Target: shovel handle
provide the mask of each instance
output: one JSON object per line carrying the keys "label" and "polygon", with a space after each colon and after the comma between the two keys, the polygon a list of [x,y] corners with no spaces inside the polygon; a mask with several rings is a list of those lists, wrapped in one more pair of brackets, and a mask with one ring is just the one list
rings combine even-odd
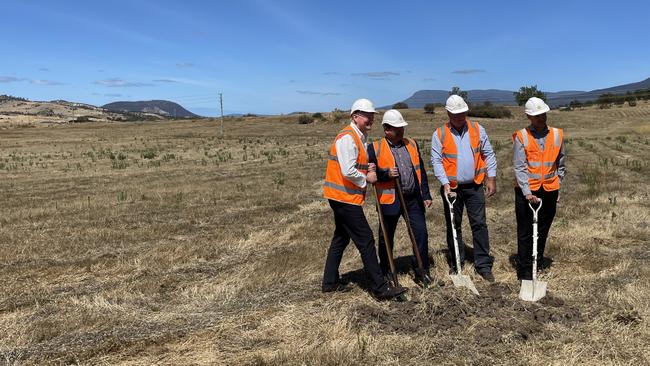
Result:
{"label": "shovel handle", "polygon": [[449,192],[448,194],[443,194],[447,202],[450,216],[450,221],[452,232],[453,239],[454,243],[454,252],[456,263],[456,270],[458,275],[462,274],[461,273],[461,267],[459,249],[456,229],[454,215],[454,206],[457,200],[457,192]]}
{"label": "shovel handle", "polygon": [[538,198],[539,202],[539,204],[535,210],[530,202],[528,204],[531,210],[533,211],[534,221],[537,222],[538,214],[538,213],[542,206],[542,199],[540,198]]}
{"label": "shovel handle", "polygon": [[455,203],[457,199],[457,194],[454,192],[449,192],[449,193],[444,195],[446,200],[450,207],[452,207]]}
{"label": "shovel handle", "polygon": [[418,268],[424,276],[425,272],[423,265],[423,262],[418,249],[412,227],[411,226],[407,208],[399,178],[395,178],[395,187],[397,191],[399,198],[401,207],[407,228],[415,258],[418,266]]}
{"label": "shovel handle", "polygon": [[392,244],[389,240],[385,227],[384,219],[379,200],[378,188],[376,184],[373,185],[375,194],[376,202],[376,207],[380,223],[380,227],[383,237],[391,274],[389,278],[397,288],[399,285],[392,250]]}

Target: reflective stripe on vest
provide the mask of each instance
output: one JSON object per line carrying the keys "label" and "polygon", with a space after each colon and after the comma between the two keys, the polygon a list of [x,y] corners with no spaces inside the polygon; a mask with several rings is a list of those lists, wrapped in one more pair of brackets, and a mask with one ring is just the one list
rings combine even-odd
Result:
{"label": "reflective stripe on vest", "polygon": [[525,150],[528,169],[528,181],[531,191],[536,191],[542,188],[546,191],[553,191],[559,189],[559,178],[557,174],[557,170],[556,161],[560,151],[563,139],[563,130],[556,128],[550,128],[542,151],[539,145],[528,128],[524,128],[513,133],[513,141],[518,138]]}
{"label": "reflective stripe on vest", "polygon": [[[396,165],[395,159],[386,139],[382,137],[382,139],[373,143],[373,148],[374,148],[377,161],[377,170],[379,171],[386,172]],[[375,183],[378,189],[378,197],[380,204],[391,204],[395,202],[395,184],[393,178],[388,181]],[[415,170],[418,187],[420,189],[422,180],[420,166],[420,161],[416,141],[405,137],[403,140],[409,154],[412,164]]]}
{"label": "reflective stripe on vest", "polygon": [[365,194],[365,189],[361,189],[361,188],[358,189],[354,188],[350,188],[325,181],[324,186],[343,191],[349,194]]}
{"label": "reflective stripe on vest", "polygon": [[358,152],[357,160],[355,166],[362,174],[367,174],[368,164],[367,153],[364,145],[354,129],[349,125],[339,132],[331,146],[328,157],[325,180],[323,188],[323,196],[328,199],[356,205],[362,205],[365,200],[366,187],[359,187],[344,177],[337,157],[336,148],[336,141],[346,135],[350,135],[353,139],[356,145]]}
{"label": "reflective stripe on vest", "polygon": [[[368,170],[368,164],[359,164],[358,162],[356,163],[355,164],[355,168],[357,168],[359,170]],[[328,159],[331,160],[338,162],[338,156],[328,155]]]}
{"label": "reflective stripe on vest", "polygon": [[[442,146],[442,161],[445,172],[451,188],[456,188],[458,184],[457,179],[457,170],[458,150],[450,128],[450,123],[445,124],[436,130]],[[480,127],[478,123],[467,120],[468,133],[470,138],[470,144],[474,159],[474,172],[475,170],[474,181],[477,184],[481,184],[485,177],[487,171],[485,159],[480,152]]]}

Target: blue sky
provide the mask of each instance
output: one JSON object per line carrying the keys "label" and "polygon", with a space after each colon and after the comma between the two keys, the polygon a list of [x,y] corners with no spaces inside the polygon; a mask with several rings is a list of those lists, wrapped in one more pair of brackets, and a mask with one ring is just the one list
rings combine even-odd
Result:
{"label": "blue sky", "polygon": [[523,85],[536,85],[544,91],[590,90],[643,80],[650,76],[650,39],[647,25],[650,3],[642,1],[458,1],[454,2],[414,1],[270,1],[258,0],[220,1],[158,1],[148,0],[80,1],[3,1],[0,17],[0,92],[36,100],[62,99],[99,105],[118,100],[168,99],[202,115],[215,115],[218,110],[218,93],[223,92],[225,113],[288,113],[294,111],[328,111],[337,108],[347,109],[354,99],[365,96],[381,106],[402,100],[421,89],[449,89],[456,84],[463,89],[517,89]]}

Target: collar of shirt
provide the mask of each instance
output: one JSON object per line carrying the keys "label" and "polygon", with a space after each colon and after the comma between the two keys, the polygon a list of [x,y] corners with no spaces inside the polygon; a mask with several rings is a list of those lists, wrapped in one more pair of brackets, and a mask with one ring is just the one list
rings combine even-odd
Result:
{"label": "collar of shirt", "polygon": [[363,144],[365,144],[367,140],[367,135],[363,134],[359,129],[354,122],[351,122],[350,125],[355,131],[357,133]]}
{"label": "collar of shirt", "polygon": [[389,139],[386,139],[386,140],[390,147],[400,147],[404,145],[403,139],[402,141],[401,139],[397,144],[393,144]]}
{"label": "collar of shirt", "polygon": [[461,136],[468,130],[467,121],[464,125],[462,131],[459,132],[451,123],[452,122],[448,122],[449,124],[450,129],[453,135],[454,134],[460,136]]}
{"label": "collar of shirt", "polygon": [[531,123],[528,128],[531,132],[532,135],[537,139],[545,137],[548,134],[549,130],[547,124],[544,129],[540,132],[537,131]]}

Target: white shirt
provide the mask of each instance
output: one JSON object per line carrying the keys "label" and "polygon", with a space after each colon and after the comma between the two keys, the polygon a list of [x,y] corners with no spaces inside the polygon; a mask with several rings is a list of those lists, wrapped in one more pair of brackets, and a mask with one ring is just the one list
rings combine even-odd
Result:
{"label": "white shirt", "polygon": [[[338,162],[340,166],[341,172],[344,177],[354,184],[362,188],[366,188],[366,175],[362,173],[356,168],[356,164],[359,153],[358,149],[353,137],[347,134],[336,141],[336,149]],[[366,147],[367,136],[362,133],[354,123],[350,123],[350,124],[361,140],[364,150]]]}

